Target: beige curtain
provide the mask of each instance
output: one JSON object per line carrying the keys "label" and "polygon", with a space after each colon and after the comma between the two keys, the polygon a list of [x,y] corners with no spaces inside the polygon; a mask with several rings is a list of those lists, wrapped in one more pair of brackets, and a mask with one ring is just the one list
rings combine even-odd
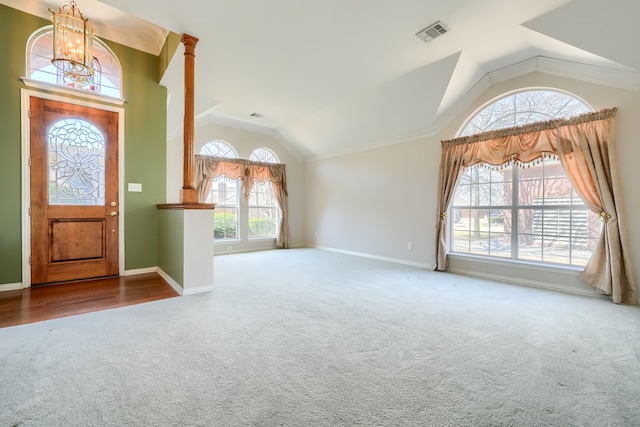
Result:
{"label": "beige curtain", "polygon": [[583,281],[592,285],[600,292],[611,296],[613,302],[620,303],[637,304],[636,286],[629,254],[629,248],[621,214],[621,201],[614,196],[621,193],[615,165],[615,143],[614,120],[616,108],[583,115],[569,120],[556,120],[470,136],[442,142],[442,154],[439,173],[438,216],[435,269],[444,271],[447,266],[446,254],[447,210],[458,179],[464,168],[480,163],[498,166],[511,162],[522,165],[548,155],[558,155],[576,191],[589,209],[599,213],[604,223],[599,242],[581,277]]}
{"label": "beige curtain", "polygon": [[199,196],[199,202],[202,203],[206,201],[213,179],[223,175],[230,179],[239,179],[243,178],[245,171],[245,165],[241,162],[234,162],[238,159],[225,159],[211,156],[195,155],[195,181]]}
{"label": "beige curtain", "polygon": [[246,200],[249,198],[254,182],[271,182],[282,214],[279,226],[279,233],[276,242],[276,246],[282,248],[288,248],[290,237],[288,221],[288,196],[286,174],[286,166],[282,164],[264,163],[241,159],[224,158],[202,155],[195,155],[195,181],[199,194],[199,201],[203,202],[208,195],[213,179],[223,175],[230,179],[240,179],[242,183],[242,192]]}
{"label": "beige curtain", "polygon": [[611,296],[613,303],[637,304],[636,286],[629,254],[628,232],[621,212],[622,208],[619,197],[621,193],[615,149],[615,129],[613,116],[597,121],[589,121],[561,127],[558,133],[558,149],[561,161],[574,187],[588,208],[600,215],[603,225],[600,237],[592,256],[581,275],[581,279],[595,287],[600,293]]}

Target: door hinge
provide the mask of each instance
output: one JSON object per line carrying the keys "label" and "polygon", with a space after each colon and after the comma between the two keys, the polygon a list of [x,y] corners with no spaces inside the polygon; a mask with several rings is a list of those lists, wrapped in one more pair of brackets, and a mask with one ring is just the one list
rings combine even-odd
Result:
{"label": "door hinge", "polygon": [[28,158],[28,166],[31,167],[31,158]]}
{"label": "door hinge", "polygon": [[28,109],[28,117],[31,118],[31,109]]}
{"label": "door hinge", "polygon": [[31,207],[29,207],[28,210],[28,215],[31,216]]}
{"label": "door hinge", "polygon": [[32,257],[30,254],[29,259],[29,265],[33,264],[32,263]]}

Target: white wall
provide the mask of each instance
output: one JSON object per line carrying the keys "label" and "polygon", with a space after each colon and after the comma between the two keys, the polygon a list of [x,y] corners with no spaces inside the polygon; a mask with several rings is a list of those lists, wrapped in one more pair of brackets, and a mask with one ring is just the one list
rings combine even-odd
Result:
{"label": "white wall", "polygon": [[[265,147],[271,149],[286,166],[288,191],[289,195],[289,219],[291,242],[292,247],[304,245],[304,208],[305,194],[303,190],[304,172],[304,164],[298,160],[279,142],[273,136],[213,123],[207,123],[195,129],[194,151],[197,155],[206,143],[213,140],[222,140],[230,144],[237,152],[239,158],[248,159],[255,148]],[[180,193],[183,183],[182,171],[183,167],[183,140],[181,136],[167,141],[167,203],[178,202]],[[275,239],[248,241],[245,231],[240,241],[216,243],[215,253],[240,252],[252,250],[269,249],[275,247]],[[230,246],[233,250],[227,251]],[[241,203],[247,203],[242,199]]]}
{"label": "white wall", "polygon": [[[440,156],[440,141],[453,138],[466,119],[478,108],[487,102],[507,92],[524,88],[547,87],[565,90],[582,98],[596,110],[618,106],[617,131],[618,159],[631,242],[640,244],[640,223],[631,219],[640,217],[640,203],[635,186],[640,182],[640,168],[637,164],[640,154],[637,119],[640,115],[640,93],[569,79],[536,72],[496,84],[479,97],[433,136],[399,144],[307,163],[305,170],[305,192],[309,195],[307,203],[305,237],[308,245],[384,258],[388,258],[411,264],[430,266],[434,265],[438,167]],[[464,260],[452,260],[450,266],[460,271],[471,271],[489,276],[491,271],[512,281],[525,284],[536,282],[540,275],[528,268],[514,271],[487,267],[486,263],[475,264]],[[579,293],[593,293],[592,289],[579,282],[576,272],[566,272],[550,278],[546,271],[543,280],[551,285],[547,287],[565,286]],[[632,257],[635,261],[635,273],[638,278],[640,263],[636,261],[640,248],[632,247]],[[407,249],[407,242],[412,242],[413,250]]]}

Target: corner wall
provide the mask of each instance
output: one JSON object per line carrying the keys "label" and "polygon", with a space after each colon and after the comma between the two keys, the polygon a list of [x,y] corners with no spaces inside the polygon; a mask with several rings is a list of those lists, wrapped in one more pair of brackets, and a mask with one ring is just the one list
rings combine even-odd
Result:
{"label": "corner wall", "polygon": [[[640,199],[635,194],[635,183],[640,182],[640,169],[636,164],[640,154],[640,147],[637,143],[637,119],[640,115],[640,94],[634,91],[614,88],[535,72],[494,85],[433,136],[361,152],[307,163],[305,171],[305,192],[310,195],[306,209],[305,239],[308,245],[430,267],[434,265],[437,213],[436,207],[438,171],[441,152],[440,141],[453,138],[466,119],[478,108],[487,102],[509,91],[535,87],[549,87],[568,91],[584,99],[596,110],[619,107],[616,121],[619,170],[622,179],[623,197],[632,249],[636,277],[640,277],[637,256],[640,250],[635,243],[640,242],[640,224],[632,219],[640,216]],[[451,269],[482,272],[487,269],[514,282],[534,282],[539,279],[567,286],[568,291],[596,293],[577,280],[578,273],[564,271],[552,277],[545,273],[543,278],[529,268],[493,267],[455,258],[450,261]],[[413,249],[406,248],[410,241]]]}

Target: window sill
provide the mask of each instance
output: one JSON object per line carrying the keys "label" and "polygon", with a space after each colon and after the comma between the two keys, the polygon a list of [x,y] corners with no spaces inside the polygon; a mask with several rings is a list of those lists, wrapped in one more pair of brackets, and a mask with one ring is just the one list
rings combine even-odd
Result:
{"label": "window sill", "polygon": [[554,273],[568,274],[569,275],[576,276],[585,269],[583,267],[567,265],[538,263],[529,261],[505,259],[496,258],[477,255],[458,253],[448,253],[446,258],[453,260],[457,260],[484,264],[497,265],[507,267],[516,268],[524,270],[543,271]]}
{"label": "window sill", "polygon": [[31,79],[26,77],[20,77],[26,87],[35,89],[44,90],[65,95],[76,96],[91,100],[104,102],[117,105],[123,105],[126,101],[125,99],[113,97],[79,89],[71,88]]}

